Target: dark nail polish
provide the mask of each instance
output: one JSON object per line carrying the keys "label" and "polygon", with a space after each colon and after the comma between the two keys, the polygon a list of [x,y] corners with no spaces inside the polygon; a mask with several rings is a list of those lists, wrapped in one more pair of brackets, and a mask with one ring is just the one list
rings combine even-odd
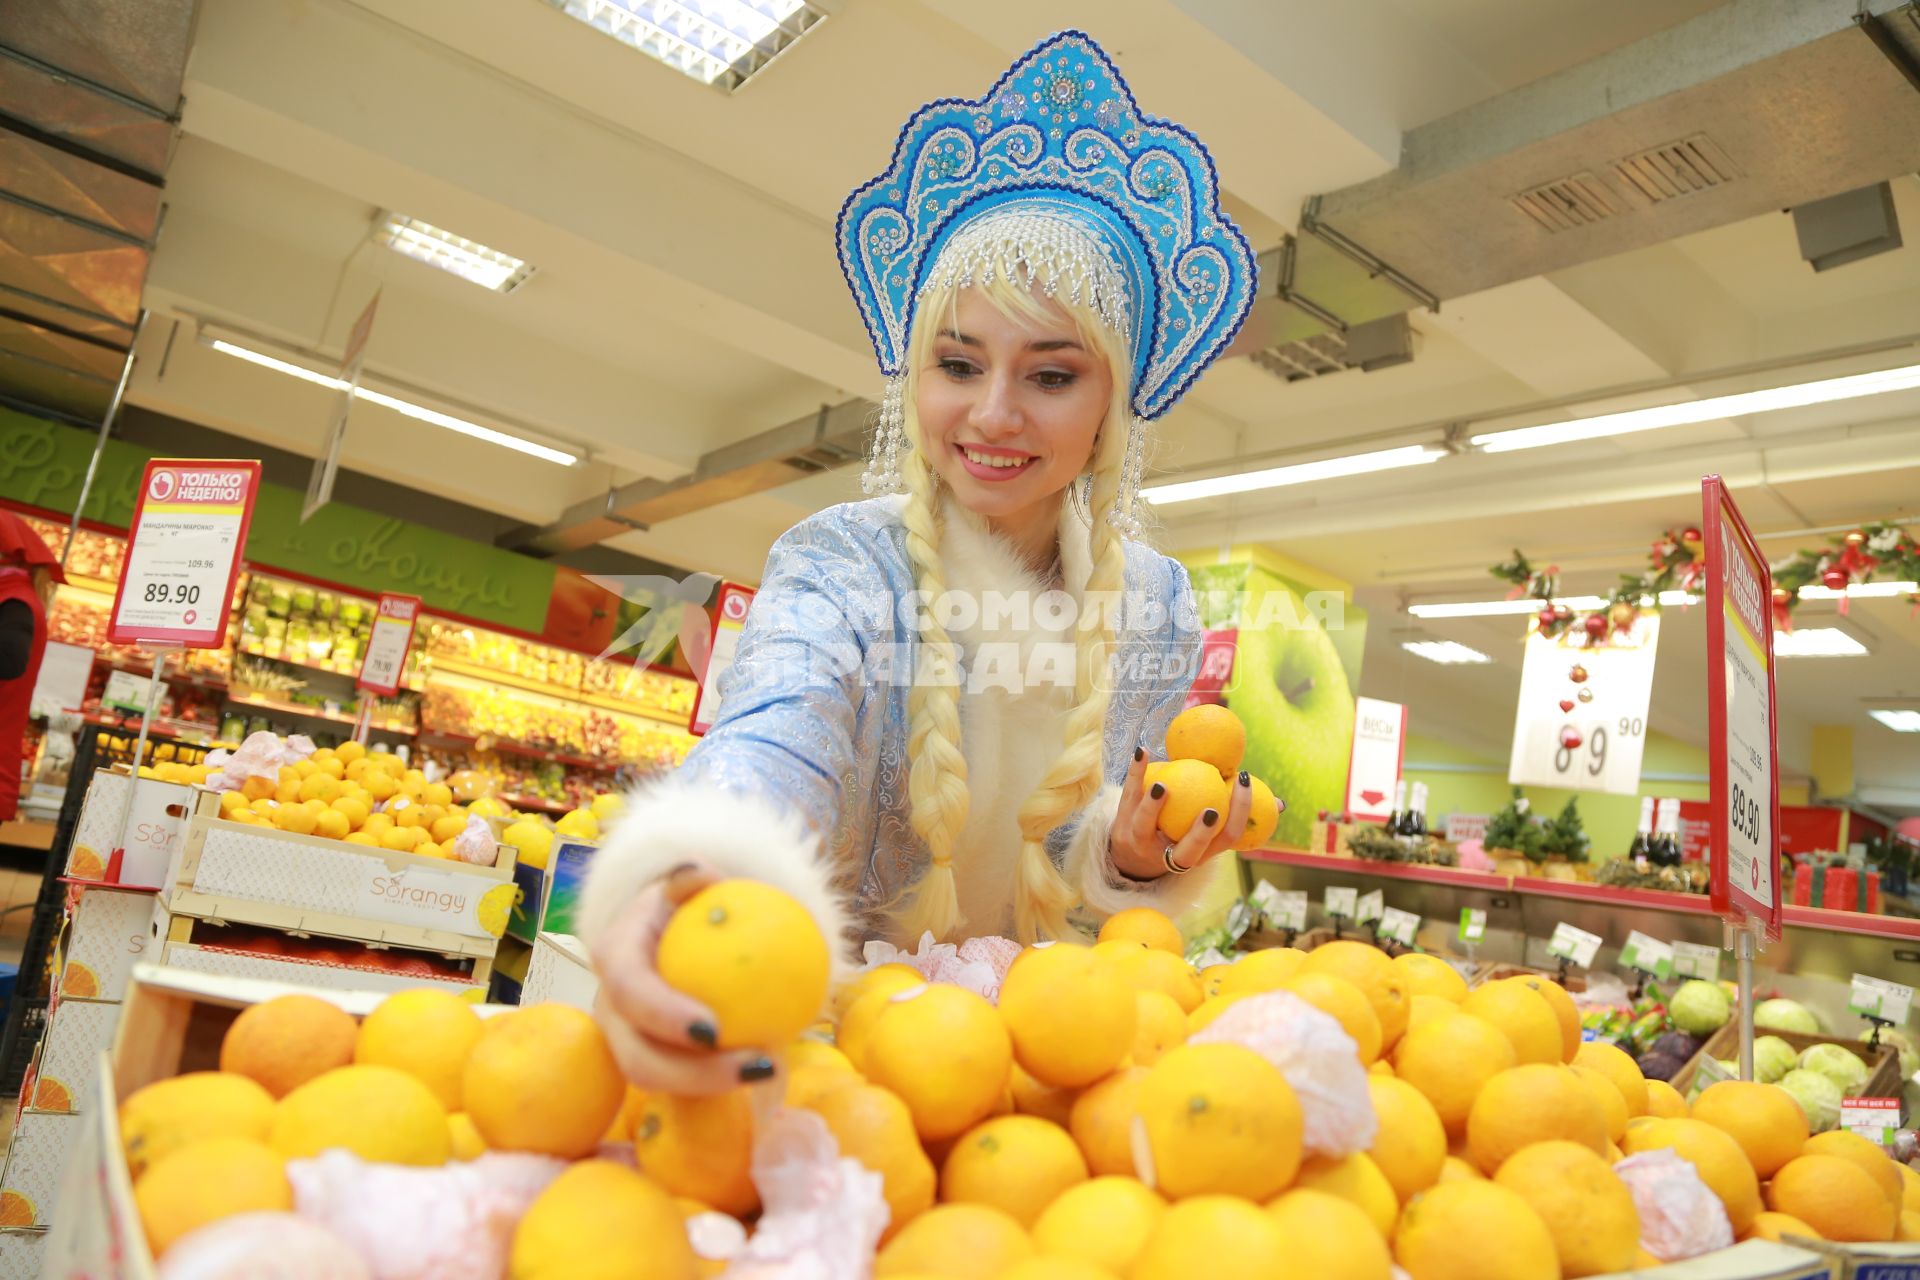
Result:
{"label": "dark nail polish", "polygon": [[1217,824],[1219,817],[1217,810],[1209,808],[1203,812],[1201,816],[1202,824],[1210,828]]}
{"label": "dark nail polish", "polygon": [[1243,787],[1250,787],[1250,776],[1248,771],[1242,770],[1239,774],[1238,779],[1239,785]]}
{"label": "dark nail polish", "polygon": [[1136,762],[1143,760],[1145,756],[1144,748],[1137,746],[1133,757]]}
{"label": "dark nail polish", "polygon": [[1150,789],[1149,793],[1151,798],[1157,800],[1163,797],[1165,793],[1165,788],[1163,784],[1156,782]]}
{"label": "dark nail polish", "polygon": [[717,1041],[717,1030],[711,1023],[704,1021],[696,1021],[689,1024],[687,1031],[688,1037],[696,1043],[710,1049],[716,1047]]}
{"label": "dark nail polish", "polygon": [[751,1083],[770,1079],[775,1073],[775,1064],[764,1055],[746,1060],[739,1069],[739,1078],[744,1083]]}

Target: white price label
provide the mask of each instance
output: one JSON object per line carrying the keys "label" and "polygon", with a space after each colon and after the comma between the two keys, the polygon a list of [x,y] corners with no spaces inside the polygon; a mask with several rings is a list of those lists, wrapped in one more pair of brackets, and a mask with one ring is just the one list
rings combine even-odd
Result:
{"label": "white price label", "polygon": [[1891,1147],[1899,1128],[1900,1099],[1888,1097],[1843,1098],[1840,1113],[1840,1127],[1883,1147]]}
{"label": "white price label", "polygon": [[1261,880],[1254,885],[1248,899],[1264,918],[1272,922],[1274,905],[1280,893],[1271,881]]}
{"label": "white price label", "polygon": [[1460,940],[1467,943],[1477,942],[1484,936],[1487,922],[1487,913],[1484,909],[1462,908],[1460,916],[1458,935]]}
{"label": "white price label", "polygon": [[1627,631],[1611,631],[1604,646],[1592,646],[1583,627],[1576,626],[1549,640],[1529,621],[1509,773],[1510,784],[1629,795],[1638,791],[1659,633],[1658,614],[1642,614]]}
{"label": "white price label", "polygon": [[1356,902],[1355,921],[1362,923],[1380,921],[1385,909],[1383,891],[1375,890],[1359,897]]}
{"label": "white price label", "polygon": [[417,597],[382,594],[363,657],[358,683],[360,687],[391,695],[398,690],[421,603]]}
{"label": "white price label", "polygon": [[1566,959],[1578,967],[1589,968],[1603,940],[1600,936],[1562,922],[1557,925],[1549,943],[1548,951],[1553,957]]}
{"label": "white price label", "polygon": [[1325,910],[1329,916],[1353,919],[1356,913],[1357,889],[1350,887],[1330,887],[1325,890],[1324,902]]}
{"label": "white price label", "polygon": [[156,460],[149,463],[143,477],[109,627],[109,639],[115,644],[149,643],[185,647],[218,647],[224,644],[233,589],[260,474],[259,462]]}
{"label": "white price label", "polygon": [[1630,932],[1628,939],[1621,951],[1620,962],[1625,967],[1636,969],[1662,980],[1672,977],[1674,970],[1674,950],[1670,945],[1635,930]]}
{"label": "white price label", "polygon": [[1898,1026],[1904,1026],[1912,1000],[1914,988],[1868,975],[1854,974],[1852,978],[1849,1005],[1851,1011],[1864,1017],[1874,1017]]}
{"label": "white price label", "polygon": [[1309,899],[1306,891],[1275,892],[1272,906],[1264,909],[1268,919],[1274,927],[1300,932],[1306,930]]}
{"label": "white price label", "polygon": [[1232,963],[1231,958],[1215,947],[1208,947],[1197,955],[1191,958],[1191,963],[1197,969],[1203,969]]}
{"label": "white price label", "polygon": [[1671,944],[1673,955],[1673,971],[1676,976],[1702,979],[1713,982],[1718,982],[1721,956],[1721,948],[1706,945],[1677,941]]}
{"label": "white price label", "polygon": [[1389,817],[1396,786],[1400,779],[1407,719],[1406,706],[1361,696],[1355,703],[1354,735],[1351,749],[1345,808],[1356,822],[1383,822]]}
{"label": "white price label", "polygon": [[1384,909],[1380,922],[1379,932],[1382,938],[1390,939],[1409,947],[1413,946],[1421,922],[1418,914],[1395,908],[1389,907]]}
{"label": "white price label", "polygon": [[102,693],[101,701],[103,706],[131,713],[143,713],[147,705],[153,683],[151,679],[122,671],[112,671],[109,675]]}

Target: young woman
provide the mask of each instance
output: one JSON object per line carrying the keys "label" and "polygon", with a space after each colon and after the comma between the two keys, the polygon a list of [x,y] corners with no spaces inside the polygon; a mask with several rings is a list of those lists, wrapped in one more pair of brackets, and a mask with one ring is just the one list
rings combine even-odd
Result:
{"label": "young woman", "polygon": [[1177,843],[1155,830],[1163,795],[1141,778],[1191,684],[1199,634],[1184,569],[1134,539],[1147,421],[1163,413],[1234,336],[1251,302],[1255,269],[1243,236],[1218,208],[1211,158],[1177,125],[1142,115],[1105,54],[1082,33],[1055,35],[1013,65],[984,99],[933,102],[908,121],[889,169],[851,195],[838,222],[842,264],[888,380],[866,478],[870,498],[805,519],[775,544],[728,675],[717,722],[673,777],[640,790],[591,867],[581,926],[603,980],[601,1020],[628,1073],[645,1086],[706,1093],[772,1073],[765,1057],[713,1053],[710,1015],[660,982],[653,965],[659,930],[675,904],[717,877],[750,876],[777,884],[809,907],[829,937],[848,951],[859,938],[1056,937],[1133,904],[1179,913],[1203,888],[1199,869],[1242,835],[1251,796],[1242,773],[1225,813],[1209,809]]}

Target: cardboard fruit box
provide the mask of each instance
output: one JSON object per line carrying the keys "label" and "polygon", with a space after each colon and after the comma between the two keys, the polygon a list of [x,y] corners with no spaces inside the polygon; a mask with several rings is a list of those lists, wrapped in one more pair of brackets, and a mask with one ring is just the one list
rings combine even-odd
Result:
{"label": "cardboard fruit box", "polygon": [[481,865],[379,849],[318,836],[297,834],[221,819],[217,794],[201,792],[187,828],[182,855],[167,899],[172,914],[206,920],[260,925],[297,934],[308,933],[474,957],[492,957],[519,891],[511,881],[516,855],[510,846],[498,845],[494,864]]}
{"label": "cardboard fruit box", "polygon": [[[1756,1026],[1755,1037],[1770,1035],[1786,1040],[1799,1054],[1815,1044],[1837,1044],[1860,1057],[1870,1070],[1869,1078],[1857,1095],[1864,1097],[1900,1097],[1902,1090],[1899,1055],[1890,1045],[1873,1049],[1861,1041],[1832,1036],[1797,1033]],[[1739,1049],[1739,1027],[1737,1021],[1730,1021],[1710,1036],[1699,1051],[1678,1070],[1669,1082],[1683,1097],[1690,1097],[1692,1086],[1704,1058],[1737,1061]]]}
{"label": "cardboard fruit box", "polygon": [[[211,794],[190,785],[142,778],[132,792],[133,811],[127,814],[132,776],[126,765],[96,771],[89,783],[66,859],[65,875],[76,880],[158,890],[170,882],[172,865],[178,859],[188,819],[201,799]],[[114,851],[126,818],[125,849],[116,862]]]}

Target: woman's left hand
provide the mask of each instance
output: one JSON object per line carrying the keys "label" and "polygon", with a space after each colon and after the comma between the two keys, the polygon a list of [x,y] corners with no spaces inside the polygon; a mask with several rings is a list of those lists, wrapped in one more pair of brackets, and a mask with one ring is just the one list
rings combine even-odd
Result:
{"label": "woman's left hand", "polygon": [[1166,796],[1162,786],[1147,787],[1143,777],[1149,761],[1144,750],[1138,750],[1126,776],[1109,837],[1110,855],[1116,869],[1131,880],[1153,880],[1169,873],[1169,862],[1183,871],[1193,869],[1232,847],[1242,837],[1248,820],[1252,795],[1248,775],[1243,771],[1232,783],[1227,812],[1223,815],[1209,807],[1179,841],[1170,841],[1157,827]]}

